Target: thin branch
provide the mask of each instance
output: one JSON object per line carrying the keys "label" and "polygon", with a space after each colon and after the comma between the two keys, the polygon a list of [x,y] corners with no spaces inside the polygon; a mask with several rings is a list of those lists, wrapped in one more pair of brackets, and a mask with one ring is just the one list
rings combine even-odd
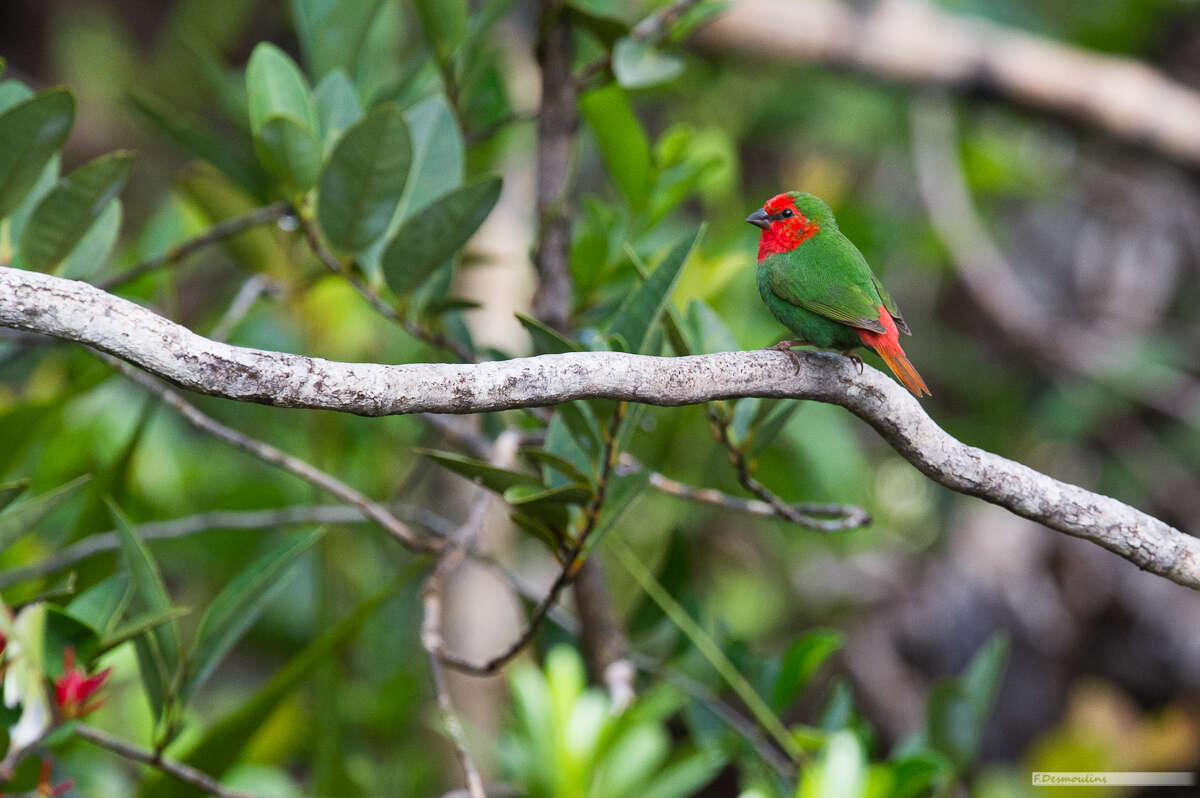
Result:
{"label": "thin branch", "polygon": [[218,438],[266,462],[279,467],[353,505],[365,516],[376,523],[403,545],[415,551],[433,551],[439,547],[434,543],[419,537],[383,505],[374,502],[344,482],[306,462],[259,440],[224,425],[202,412],[177,393],[151,377],[108,355],[101,354],[102,358],[128,378],[177,411],[186,421],[199,430]]}
{"label": "thin branch", "polygon": [[228,308],[210,332],[210,336],[213,340],[226,341],[235,328],[247,315],[261,296],[279,293],[281,287],[265,274],[255,274],[246,280],[235,295]]}
{"label": "thin branch", "polygon": [[346,279],[361,297],[365,300],[380,314],[399,326],[414,337],[432,346],[450,351],[462,362],[476,362],[476,356],[461,343],[406,319],[399,310],[384,300],[340,262],[336,255],[324,245],[316,222],[301,213],[298,218],[307,243],[310,249],[322,264],[333,273]]}
{"label": "thin branch", "polygon": [[886,0],[868,5],[828,2],[800,3],[789,0],[742,0],[689,39],[701,48],[741,59],[813,62],[851,69],[866,75],[905,84],[943,86],[963,93],[986,92],[1025,107],[1080,121],[1127,143],[1152,147],[1163,155],[1193,165],[1200,165],[1200,93],[1137,59],[1100,54],[1014,28],[940,10],[924,0]]}
{"label": "thin branch", "polygon": [[[306,505],[254,511],[217,511],[201,513],[166,521],[145,523],[134,527],[135,534],[143,541],[175,539],[213,530],[252,530],[299,524],[338,524],[373,523],[357,505]],[[114,530],[88,536],[41,560],[26,567],[0,571],[0,589],[58,572],[99,555],[120,549],[120,539]],[[449,520],[422,507],[413,505],[391,504],[388,510],[403,522],[421,526],[440,537],[449,535],[454,527]]]}
{"label": "thin branch", "polygon": [[1165,387],[1160,384],[1152,389],[1117,378],[1121,364],[1117,356],[1124,350],[1116,336],[1103,329],[1083,325],[1046,306],[1034,292],[1026,288],[988,231],[977,211],[958,155],[953,111],[949,103],[925,97],[912,103],[910,120],[913,155],[920,192],[932,226],[946,246],[958,274],[975,303],[1002,329],[1008,338],[1046,362],[1097,382],[1128,400],[1200,429],[1200,385],[1183,371],[1163,366]]}
{"label": "thin branch", "polygon": [[227,345],[206,339],[138,305],[84,283],[28,271],[0,267],[0,325],[79,342],[117,356],[191,391],[277,406],[319,408],[371,416],[428,412],[471,413],[552,405],[577,399],[602,398],[672,407],[738,397],[801,398],[841,405],[871,425],[888,443],[928,477],[953,490],[985,499],[1050,528],[1098,543],[1146,570],[1193,588],[1200,588],[1200,540],[1121,502],[1061,481],[1005,458],[962,443],[940,428],[899,384],[871,367],[860,373],[847,359],[827,353],[798,351],[795,361],[776,351],[731,352],[687,357],[652,357],[613,352],[580,352],[465,365],[430,363],[392,365],[347,363]]}
{"label": "thin branch", "polygon": [[189,785],[219,798],[258,798],[254,794],[231,790],[224,787],[215,779],[207,774],[184,763],[175,761],[136,746],[95,727],[84,724],[76,724],[74,734],[123,758],[155,768]]}
{"label": "thin branch", "polygon": [[[825,504],[793,505],[786,502],[760,482],[752,475],[749,461],[744,451],[731,440],[730,433],[730,420],[722,417],[709,406],[707,413],[715,438],[727,451],[731,463],[737,472],[740,483],[770,508],[773,514],[804,527],[825,532],[835,532],[855,529],[870,524],[872,519],[869,513],[855,505]],[[838,516],[832,519],[817,518],[808,510],[800,509],[805,506],[821,508],[815,513]]]}
{"label": "thin branch", "polygon": [[290,204],[281,202],[252,210],[241,215],[227,219],[212,226],[208,231],[171,248],[161,256],[149,259],[124,272],[99,283],[99,287],[106,290],[113,290],[158,269],[178,263],[194,252],[234,236],[250,228],[276,222],[290,212]]}

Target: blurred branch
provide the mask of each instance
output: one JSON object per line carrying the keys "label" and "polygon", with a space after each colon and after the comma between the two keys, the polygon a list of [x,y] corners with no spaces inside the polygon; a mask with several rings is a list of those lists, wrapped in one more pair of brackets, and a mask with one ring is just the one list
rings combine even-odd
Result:
{"label": "blurred branch", "polygon": [[[465,732],[452,704],[440,658],[445,648],[442,632],[442,620],[443,592],[446,578],[457,569],[472,548],[486,520],[490,504],[494,497],[481,487],[467,521],[447,538],[440,556],[422,589],[423,620],[421,634],[422,643],[429,657],[431,673],[444,725],[463,769],[470,798],[486,798],[482,778],[468,751]],[[499,468],[510,468],[515,460],[519,437],[515,430],[508,430],[497,439],[490,458],[491,464]]]}
{"label": "blurred branch", "polygon": [[536,210],[539,221],[539,232],[534,258],[538,281],[533,300],[533,315],[556,330],[566,330],[570,319],[573,289],[569,263],[570,227],[572,208],[570,186],[572,177],[575,136],[578,126],[577,89],[571,75],[573,31],[563,12],[563,0],[541,0],[537,57],[541,72],[542,99],[538,117],[536,163],[537,167]]}
{"label": "blurred branch", "polygon": [[816,62],[906,84],[944,86],[963,93],[984,91],[1023,106],[1078,120],[1126,142],[1151,147],[1166,156],[1195,166],[1200,165],[1200,93],[1135,59],[1099,54],[1010,27],[943,11],[922,0],[883,0],[865,7],[841,2],[794,2],[790,0],[742,0],[690,39],[702,48],[754,59]]}
{"label": "blurred branch", "polygon": [[155,768],[207,793],[223,798],[257,798],[252,794],[228,789],[222,786],[217,780],[205,773],[184,763],[168,759],[159,754],[137,747],[98,728],[80,723],[75,726],[74,734],[121,757]]}
{"label": "blurred branch", "polygon": [[192,426],[224,441],[268,463],[275,465],[353,505],[366,517],[378,524],[404,546],[415,551],[431,551],[439,548],[436,544],[420,538],[384,506],[374,502],[344,482],[306,462],[259,440],[224,425],[203,413],[177,393],[146,374],[108,355],[100,354],[101,358],[117,369],[126,377],[154,395],[177,411]]}
{"label": "blurred branch", "polygon": [[115,289],[158,269],[178,263],[192,253],[236,235],[250,228],[275,222],[288,214],[291,208],[288,203],[280,202],[252,210],[239,216],[227,219],[212,226],[208,231],[171,248],[162,255],[145,261],[122,273],[100,282],[98,286],[105,290]]}
{"label": "blurred branch", "polygon": [[[206,339],[146,309],[84,283],[11,268],[0,268],[0,325],[79,342],[117,356],[188,390],[282,407],[320,408],[371,416],[427,412],[470,413],[550,405],[583,398],[603,398],[672,407],[734,397],[804,398],[840,405],[860,417],[924,474],[950,489],[984,499],[1059,531],[1093,541],[1143,568],[1189,587],[1200,588],[1200,540],[1121,502],[1060,481],[1006,458],[963,444],[938,426],[900,385],[871,367],[861,373],[846,359],[829,353],[798,352],[794,362],[776,351],[731,352],[687,357],[652,357],[613,352],[582,352],[461,365],[435,363],[399,364],[347,363],[227,345]],[[221,437],[232,431],[208,419],[173,393],[142,376],[155,392],[221,430]],[[352,489],[336,483],[356,498],[346,500],[385,512]],[[273,449],[268,463],[287,456]],[[230,440],[240,446],[244,437],[235,432]],[[397,519],[404,536],[412,535]]]}
{"label": "blurred branch", "polygon": [[441,334],[408,320],[394,307],[385,301],[341,263],[339,259],[323,243],[316,222],[303,214],[297,215],[308,246],[315,256],[333,273],[346,279],[361,297],[365,300],[380,314],[399,326],[414,337],[432,346],[450,351],[463,362],[476,362],[476,356],[462,344]]}
{"label": "blurred branch", "polygon": [[217,341],[226,341],[233,330],[246,316],[260,297],[280,293],[280,286],[271,278],[264,274],[255,274],[246,280],[235,295],[229,306],[208,336]]}
{"label": "blurred branch", "polygon": [[820,504],[806,506],[822,508],[817,513],[838,516],[827,520],[815,517],[808,511],[801,509],[802,505],[789,504],[756,479],[751,472],[751,464],[742,448],[736,445],[730,437],[730,419],[721,417],[710,405],[706,410],[715,438],[727,451],[731,463],[737,472],[740,483],[770,508],[771,513],[798,525],[824,532],[835,532],[859,528],[871,523],[872,517],[864,509],[851,505],[838,505]]}
{"label": "blurred branch", "polygon": [[[251,530],[298,524],[336,524],[371,523],[360,507],[350,504],[337,505],[302,505],[275,509],[248,511],[217,511],[201,513],[166,521],[145,523],[134,527],[135,534],[143,541],[175,539],[213,530]],[[58,572],[96,556],[120,549],[120,540],[115,530],[90,535],[43,559],[25,567],[6,569],[0,573],[0,589]],[[454,527],[449,520],[422,507],[414,505],[389,504],[388,510],[403,522],[420,525],[439,537],[448,536]]]}
{"label": "blurred branch", "polygon": [[924,98],[913,101],[911,110],[912,146],[919,188],[932,225],[950,252],[951,260],[972,298],[1013,342],[1035,355],[1073,373],[1097,381],[1118,394],[1192,426],[1200,428],[1200,385],[1185,373],[1169,368],[1168,386],[1147,386],[1129,379],[1118,379],[1124,353],[1120,333],[1086,325],[1048,307],[1023,283],[988,232],[976,209],[958,154],[953,110],[947,101]]}

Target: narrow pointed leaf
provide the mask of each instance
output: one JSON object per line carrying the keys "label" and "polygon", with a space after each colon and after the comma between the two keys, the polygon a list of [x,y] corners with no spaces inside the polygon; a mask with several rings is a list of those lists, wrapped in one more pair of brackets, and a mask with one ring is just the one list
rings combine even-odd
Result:
{"label": "narrow pointed leaf", "polygon": [[386,282],[397,295],[404,296],[414,289],[440,265],[455,255],[485,220],[499,198],[502,183],[499,177],[484,179],[451,191],[412,216],[400,227],[384,249],[381,262]]}
{"label": "narrow pointed leaf", "polygon": [[782,660],[780,670],[775,680],[771,696],[772,706],[778,713],[787,709],[812,678],[823,663],[843,645],[843,636],[841,632],[831,629],[816,629],[808,632],[789,647]]}
{"label": "narrow pointed leaf", "polygon": [[130,578],[127,573],[117,573],[90,588],[78,596],[67,605],[66,609],[69,614],[90,626],[102,635],[106,634],[115,626],[132,596]]}
{"label": "narrow pointed leaf", "polygon": [[533,341],[535,351],[539,354],[559,354],[568,352],[581,351],[580,345],[572,341],[557,331],[538,320],[523,313],[518,312],[514,315],[530,334]]}
{"label": "narrow pointed leaf", "polygon": [[95,656],[99,656],[124,643],[149,633],[157,628],[189,614],[190,610],[185,607],[174,607],[165,612],[146,613],[136,617],[107,635],[101,638]]}
{"label": "narrow pointed leaf", "polygon": [[339,249],[353,252],[364,248],[384,234],[403,194],[412,159],[412,144],[403,112],[396,104],[387,103],[377,107],[345,131],[334,147],[321,173],[317,204],[318,219],[329,241]]}
{"label": "narrow pointed leaf", "polygon": [[29,488],[29,479],[23,479],[15,481],[0,484],[0,512]]}
{"label": "narrow pointed leaf", "polygon": [[189,658],[190,674],[183,688],[184,697],[191,695],[211,674],[223,658],[255,621],[269,601],[271,595],[287,584],[289,569],[299,557],[311,548],[323,534],[322,528],[293,537],[264,555],[249,566],[230,582],[213,601],[201,620]]}
{"label": "narrow pointed leaf", "polygon": [[662,263],[622,304],[608,327],[608,333],[620,336],[627,343],[630,352],[639,353],[644,351],[651,329],[669,300],[684,265],[703,232],[701,227],[692,237],[681,240],[672,249]]}
{"label": "narrow pointed leaf", "polygon": [[417,453],[428,457],[444,467],[495,492],[502,493],[511,487],[523,485],[541,488],[541,481],[531,474],[499,468],[483,461],[453,453],[419,449],[415,449]]}
{"label": "narrow pointed leaf", "polygon": [[62,675],[66,649],[74,649],[76,662],[81,664],[89,662],[97,651],[100,639],[96,630],[54,605],[47,604],[43,634],[43,662],[48,676],[53,679]]}
{"label": "narrow pointed leaf", "polygon": [[7,217],[20,203],[24,196],[34,185],[45,166],[66,141],[74,120],[75,106],[73,96],[63,88],[40,93],[0,113],[0,219]]}
{"label": "narrow pointed leaf", "polygon": [[59,487],[16,505],[11,505],[0,512],[0,553],[5,550],[58,507],[91,478],[87,474]]}
{"label": "narrow pointed leaf", "polygon": [[637,213],[645,208],[651,187],[653,170],[649,142],[623,89],[615,84],[589,92],[581,97],[579,103],[581,112],[595,136],[602,156],[610,174],[632,210]]}
{"label": "narrow pointed leaf", "polygon": [[547,524],[541,519],[519,512],[514,512],[509,516],[519,529],[545,545],[550,552],[556,554],[563,549],[563,535],[560,531]]}
{"label": "narrow pointed leaf", "polygon": [[504,498],[515,510],[538,519],[555,528],[564,528],[569,520],[568,505],[580,505],[590,500],[594,493],[589,485],[572,484],[551,488],[516,485],[504,491]]}
{"label": "narrow pointed leaf", "polygon": [[[135,595],[144,612],[151,613],[168,613],[172,607],[158,567],[128,519],[111,501],[109,505],[119,537],[126,565],[130,573]],[[157,628],[152,635],[155,651],[146,653],[160,660],[163,670],[157,676],[161,679],[160,687],[170,684],[179,666],[180,646],[176,624],[172,621]],[[155,674],[148,674],[143,670],[143,680],[148,682],[154,679]],[[139,651],[139,660],[144,655]]]}
{"label": "narrow pointed leaf", "polygon": [[99,219],[127,182],[133,166],[133,154],[126,151],[118,151],[100,157],[77,169],[60,181],[42,200],[34,211],[21,237],[20,250],[24,265],[29,269],[46,271],[59,265]]}
{"label": "narrow pointed leaf", "polygon": [[559,455],[543,449],[528,448],[520,451],[521,455],[539,464],[556,471],[570,481],[587,485],[591,485],[592,479],[569,460]]}

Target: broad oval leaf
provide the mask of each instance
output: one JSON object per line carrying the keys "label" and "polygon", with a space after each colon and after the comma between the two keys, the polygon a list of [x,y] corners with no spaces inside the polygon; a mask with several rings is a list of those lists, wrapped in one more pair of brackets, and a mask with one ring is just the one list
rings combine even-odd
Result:
{"label": "broad oval leaf", "polygon": [[34,92],[27,86],[18,80],[8,80],[0,81],[0,112],[4,111],[19,103],[27,100],[33,96]]}
{"label": "broad oval leaf", "polygon": [[313,96],[303,73],[289,56],[273,44],[263,42],[256,46],[247,65],[246,78],[248,109],[252,133],[257,138],[273,116],[289,116],[299,125],[315,135],[319,131],[320,125]]}
{"label": "broad oval leaf", "polygon": [[468,10],[466,0],[415,0],[414,4],[428,43],[435,51],[439,59],[445,61],[451,58],[465,37],[467,26]]}
{"label": "broad oval leaf", "polygon": [[612,70],[620,86],[630,89],[643,88],[664,83],[674,79],[682,73],[684,66],[682,58],[662,52],[643,41],[626,37],[616,42],[613,48],[612,59]]}
{"label": "broad oval leaf", "polygon": [[324,148],[328,151],[343,132],[362,117],[363,110],[352,81],[343,69],[336,69],[325,75],[315,89],[315,99],[318,115],[321,125],[321,136]]}
{"label": "broad oval leaf", "polygon": [[352,70],[358,60],[371,22],[383,0],[291,0],[292,13],[305,62],[314,79],[321,79],[337,68]]}
{"label": "broad oval leaf", "polygon": [[29,190],[34,186],[46,165],[65,142],[74,120],[75,104],[72,95],[63,88],[40,93],[0,113],[0,219],[7,217],[19,204]]}
{"label": "broad oval leaf", "polygon": [[414,289],[441,264],[453,256],[475,232],[486,218],[499,198],[502,182],[499,177],[492,177],[464,186],[449,193],[409,217],[387,244],[383,252],[381,263],[386,281],[396,294],[402,296]]}
{"label": "broad oval leaf", "polygon": [[87,279],[106,264],[118,240],[123,214],[123,207],[119,198],[114,198],[107,206],[101,215],[67,255],[57,272],[61,276],[72,279]]}
{"label": "broad oval leaf", "polygon": [[264,168],[273,175],[285,181],[298,191],[303,192],[311,188],[316,182],[321,166],[321,144],[315,132],[307,128],[291,116],[278,115],[268,118],[254,139],[255,150]]}
{"label": "broad oval leaf", "polygon": [[182,692],[185,699],[205,681],[237,641],[251,626],[265,607],[273,594],[287,585],[287,572],[293,563],[320,539],[325,530],[317,529],[294,537],[268,552],[251,564],[231,581],[213,601],[202,617],[189,658],[189,675]]}
{"label": "broad oval leaf", "polygon": [[49,270],[62,262],[103,214],[128,180],[133,164],[133,154],[127,151],[117,151],[100,157],[77,169],[61,180],[38,204],[27,224],[20,241],[21,256],[26,269]]}
{"label": "broad oval leaf", "polygon": [[412,144],[403,112],[396,104],[387,103],[377,107],[347,130],[337,142],[321,173],[317,201],[318,220],[328,239],[337,248],[351,252],[363,249],[385,232],[403,193],[411,164]]}

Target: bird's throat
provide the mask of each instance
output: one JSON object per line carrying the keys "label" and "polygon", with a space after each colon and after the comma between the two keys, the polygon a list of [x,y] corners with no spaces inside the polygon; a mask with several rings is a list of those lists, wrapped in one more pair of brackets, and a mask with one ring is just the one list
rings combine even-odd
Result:
{"label": "bird's throat", "polygon": [[820,232],[820,228],[817,222],[801,216],[790,220],[775,222],[768,229],[764,230],[760,238],[758,257],[759,263],[771,255],[789,252],[795,249],[810,238]]}

